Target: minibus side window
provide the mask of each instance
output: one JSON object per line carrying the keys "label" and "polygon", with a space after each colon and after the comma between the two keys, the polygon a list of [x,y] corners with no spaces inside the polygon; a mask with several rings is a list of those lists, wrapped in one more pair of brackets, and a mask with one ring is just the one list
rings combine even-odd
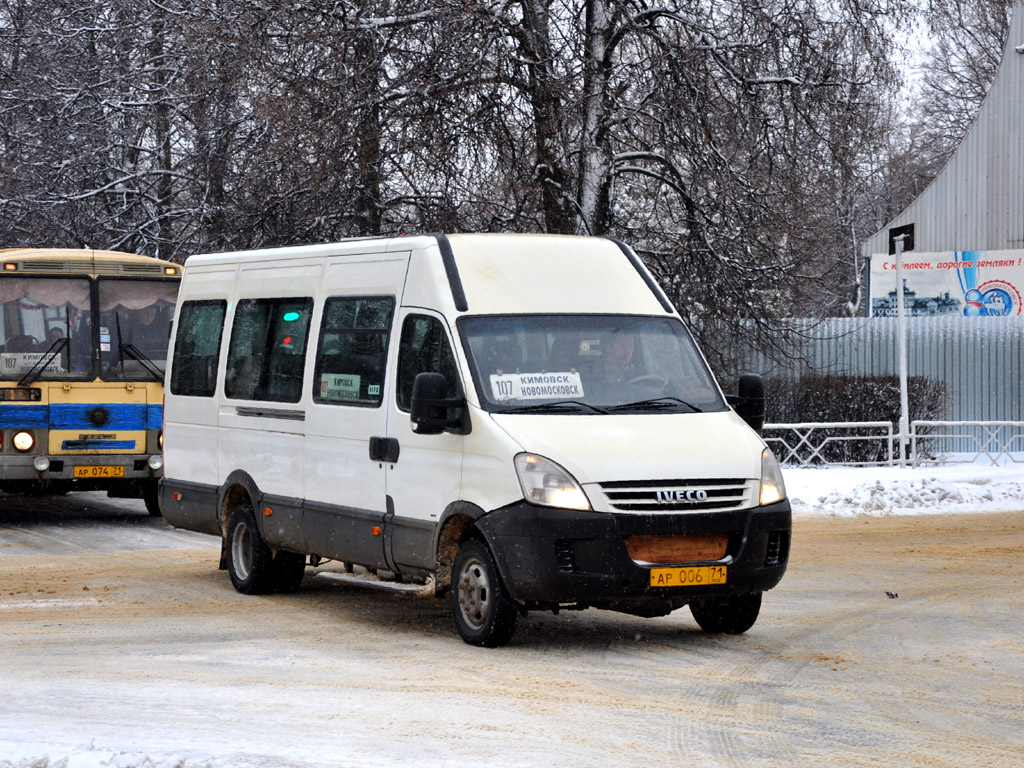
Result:
{"label": "minibus side window", "polygon": [[318,403],[379,406],[383,398],[383,390],[389,335],[395,299],[388,297],[335,297],[325,301],[313,383],[313,400]]}
{"label": "minibus side window", "polygon": [[454,359],[443,324],[437,318],[422,316],[408,316],[404,322],[399,346],[397,401],[399,408],[404,411],[410,411],[413,383],[417,374],[423,372],[437,372],[443,374],[447,382],[445,397],[450,398],[456,397],[458,393],[457,383],[458,377]]}
{"label": "minibus side window", "polygon": [[219,353],[226,307],[226,301],[189,301],[182,304],[175,340],[170,386],[171,393],[175,395],[202,397],[213,397],[215,389],[218,369]]}
{"label": "minibus side window", "polygon": [[297,403],[301,397],[304,362],[312,307],[312,298],[241,299],[236,306],[229,346],[225,384],[225,393],[228,398]]}

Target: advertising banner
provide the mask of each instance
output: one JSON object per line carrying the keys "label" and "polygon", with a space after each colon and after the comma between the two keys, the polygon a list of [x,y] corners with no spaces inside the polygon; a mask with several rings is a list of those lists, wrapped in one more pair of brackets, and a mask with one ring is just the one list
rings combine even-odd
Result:
{"label": "advertising banner", "polygon": [[[929,253],[907,252],[903,254],[904,299],[907,316],[958,315],[968,317],[1007,316],[1024,316],[1024,250]],[[896,316],[896,257],[891,255],[876,254],[871,257],[870,288],[870,314],[874,317]]]}

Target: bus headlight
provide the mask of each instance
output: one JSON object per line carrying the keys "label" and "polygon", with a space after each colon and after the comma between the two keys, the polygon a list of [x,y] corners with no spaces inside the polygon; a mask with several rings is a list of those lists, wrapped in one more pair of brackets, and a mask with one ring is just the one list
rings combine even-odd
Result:
{"label": "bus headlight", "polygon": [[33,466],[39,473],[46,471],[50,465],[50,460],[45,456],[36,456],[33,460]]}
{"label": "bus headlight", "polygon": [[584,492],[575,479],[563,468],[555,462],[538,455],[523,453],[515,456],[514,462],[516,471],[525,499],[534,504],[565,509],[591,510],[591,506]]}
{"label": "bus headlight", "polygon": [[147,463],[149,468],[154,471],[157,471],[161,469],[163,465],[163,460],[161,456],[155,454],[150,456]]}
{"label": "bus headlight", "polygon": [[772,504],[781,501],[786,498],[786,490],[780,467],[776,459],[770,449],[765,448],[762,453],[762,464],[760,494],[759,502],[761,506]]}
{"label": "bus headlight", "polygon": [[15,449],[21,452],[29,452],[33,447],[35,442],[32,433],[23,431],[15,434],[12,441]]}

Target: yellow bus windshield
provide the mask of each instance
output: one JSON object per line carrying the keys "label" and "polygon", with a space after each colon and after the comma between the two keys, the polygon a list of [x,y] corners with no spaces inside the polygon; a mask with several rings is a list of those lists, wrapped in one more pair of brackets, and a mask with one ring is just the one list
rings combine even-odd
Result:
{"label": "yellow bus windshield", "polygon": [[0,381],[28,384],[38,381],[80,381],[100,379],[118,381],[161,381],[165,365],[171,318],[178,287],[177,279],[124,278],[1,274],[0,279]]}

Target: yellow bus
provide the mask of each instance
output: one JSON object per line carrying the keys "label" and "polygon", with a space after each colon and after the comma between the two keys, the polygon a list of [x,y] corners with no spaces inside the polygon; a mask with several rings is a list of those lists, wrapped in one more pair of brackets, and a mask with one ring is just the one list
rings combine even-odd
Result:
{"label": "yellow bus", "polygon": [[170,327],[181,276],[180,266],[154,258],[116,252],[68,249],[0,249],[0,491],[12,494],[42,494],[84,490],[106,490],[111,497],[144,497],[149,514],[158,515],[157,484],[162,473],[162,442],[163,378]]}

